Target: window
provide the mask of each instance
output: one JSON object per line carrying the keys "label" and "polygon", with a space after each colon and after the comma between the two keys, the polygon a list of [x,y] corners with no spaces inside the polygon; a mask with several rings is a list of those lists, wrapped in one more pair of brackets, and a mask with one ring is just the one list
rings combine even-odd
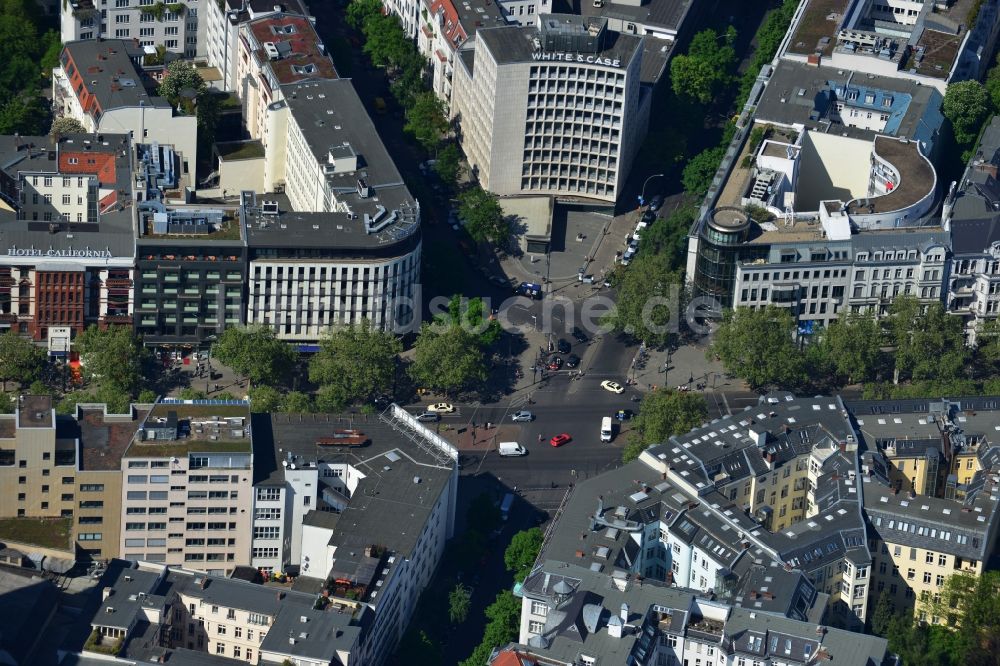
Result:
{"label": "window", "polygon": [[[227,631],[226,626],[222,624],[218,624],[217,627],[217,635],[226,635]],[[214,608],[212,609],[216,608],[218,607],[212,607]]]}
{"label": "window", "polygon": [[947,564],[947,555],[943,554],[939,554],[938,557],[938,566],[946,566]]}
{"label": "window", "polygon": [[907,572],[907,580],[914,580],[915,578],[915,569],[911,568],[909,568]]}
{"label": "window", "polygon": [[943,585],[945,579],[943,575],[938,574],[935,579],[935,585],[939,587]]}
{"label": "window", "polygon": [[104,488],[104,484],[81,484],[80,489],[81,492],[103,492]]}
{"label": "window", "polygon": [[529,621],[529,633],[538,634],[543,633],[544,629],[544,623],[537,621]]}
{"label": "window", "polygon": [[547,616],[547,611],[548,609],[546,604],[542,602],[536,601],[532,601],[531,606],[531,614],[543,617]]}
{"label": "window", "polygon": [[254,539],[280,539],[280,528],[276,526],[272,527],[258,527],[254,528]]}
{"label": "window", "polygon": [[221,642],[216,644],[216,654],[219,655],[225,655],[225,645]]}
{"label": "window", "polygon": [[930,584],[931,580],[931,574],[928,572],[924,572],[923,577],[923,582],[926,584]]}
{"label": "window", "polygon": [[238,626],[234,628],[234,637],[237,638],[242,638],[242,631],[243,631],[242,627]]}
{"label": "window", "polygon": [[102,533],[79,533],[79,540],[84,541],[102,541]]}
{"label": "window", "polygon": [[240,658],[241,656],[241,650],[240,646],[233,646],[233,657],[236,658]]}
{"label": "window", "polygon": [[928,564],[933,564],[934,560],[934,553],[932,552],[927,552],[925,555],[925,562]]}

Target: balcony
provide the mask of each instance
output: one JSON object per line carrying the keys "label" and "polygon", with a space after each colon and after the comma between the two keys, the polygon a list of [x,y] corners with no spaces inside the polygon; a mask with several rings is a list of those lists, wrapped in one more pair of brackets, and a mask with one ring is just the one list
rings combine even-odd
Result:
{"label": "balcony", "polygon": [[132,324],[132,316],[128,314],[107,314],[102,319],[103,323],[114,324]]}
{"label": "balcony", "polygon": [[18,315],[11,313],[0,313],[0,322],[11,323],[16,323],[18,319]]}
{"label": "balcony", "polygon": [[105,280],[105,285],[108,287],[119,287],[130,288],[134,282],[130,279],[120,278],[109,278]]}
{"label": "balcony", "polygon": [[16,285],[16,280],[12,277],[8,276],[0,276],[0,287],[10,287]]}

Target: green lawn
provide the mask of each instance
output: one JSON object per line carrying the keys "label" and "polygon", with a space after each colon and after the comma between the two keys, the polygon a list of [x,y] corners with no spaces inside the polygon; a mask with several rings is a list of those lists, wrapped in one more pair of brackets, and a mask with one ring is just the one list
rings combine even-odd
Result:
{"label": "green lawn", "polygon": [[233,452],[250,452],[250,441],[213,441],[204,439],[191,441],[187,440],[168,443],[155,443],[145,442],[132,444],[125,453],[123,457],[183,457],[194,452],[218,453]]}
{"label": "green lawn", "polygon": [[8,518],[0,520],[0,542],[5,539],[40,546],[59,549],[68,549],[70,545],[70,531],[72,519],[66,518]]}
{"label": "green lawn", "polygon": [[230,142],[217,143],[216,146],[222,160],[237,160],[259,158],[265,157],[265,151],[260,141],[252,141]]}

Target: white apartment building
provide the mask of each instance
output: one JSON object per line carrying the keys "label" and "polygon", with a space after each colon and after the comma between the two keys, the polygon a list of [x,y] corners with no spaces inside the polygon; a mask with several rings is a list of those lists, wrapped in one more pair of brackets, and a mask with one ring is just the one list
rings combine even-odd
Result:
{"label": "white apartment building", "polygon": [[221,2],[209,2],[205,9],[205,41],[205,56],[209,65],[217,68],[222,75],[222,86],[224,90],[236,90],[238,86],[237,75],[240,49],[239,40],[240,26],[245,23],[278,13],[299,14],[308,17],[308,8],[299,0],[294,0],[278,3],[273,0],[225,0]]}
{"label": "white apartment building", "polygon": [[218,404],[211,401],[160,401],[149,412],[123,457],[121,553],[123,557],[197,569],[220,575],[229,574],[236,566],[249,564],[253,499],[253,458],[248,403]]}
{"label": "white apartment building", "polygon": [[456,449],[395,405],[381,415],[366,417],[355,415],[271,415],[267,436],[256,439],[256,446],[274,448],[258,454],[255,460],[275,460],[273,468],[257,467],[254,506],[252,566],[267,571],[295,571],[302,577],[329,582],[338,598],[347,594],[370,608],[374,615],[368,634],[370,640],[357,656],[359,663],[379,664],[390,654],[409,621],[421,592],[427,587],[454,529],[457,480]]}
{"label": "white apartment building", "polygon": [[640,93],[642,38],[622,34],[612,37],[603,19],[561,15],[540,15],[537,27],[504,27],[481,29],[456,59],[453,92],[449,112],[461,125],[462,146],[470,164],[485,189],[501,195],[552,195],[615,202],[647,129],[649,97]]}
{"label": "white apartment building", "polygon": [[190,58],[202,57],[206,54],[205,23],[204,12],[215,0],[186,0],[182,2],[166,3],[155,0],[74,0],[63,4],[60,20],[61,41],[65,43],[102,38],[134,41],[137,46],[146,47],[164,46],[168,51]]}
{"label": "white apartment building", "polygon": [[92,134],[130,134],[140,142],[173,146],[180,159],[181,177],[191,183],[196,183],[197,121],[195,116],[180,115],[165,99],[150,95],[146,89],[155,85],[144,74],[141,63],[144,51],[131,40],[89,40],[66,44],[60,56],[60,66],[53,71],[53,108],[55,115],[75,118]]}

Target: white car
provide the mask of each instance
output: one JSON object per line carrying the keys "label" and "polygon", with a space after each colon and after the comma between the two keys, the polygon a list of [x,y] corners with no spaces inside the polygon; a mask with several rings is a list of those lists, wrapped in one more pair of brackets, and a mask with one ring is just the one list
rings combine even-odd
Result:
{"label": "white car", "polygon": [[453,405],[449,403],[445,403],[440,403],[431,404],[427,407],[427,411],[438,413],[452,413],[456,410]]}
{"label": "white car", "polygon": [[511,415],[512,421],[517,422],[531,422],[534,418],[532,413],[529,411],[519,411]]}
{"label": "white car", "polygon": [[624,392],[624,388],[621,384],[608,380],[606,380],[601,383],[602,388],[608,391],[616,394],[620,394]]}

